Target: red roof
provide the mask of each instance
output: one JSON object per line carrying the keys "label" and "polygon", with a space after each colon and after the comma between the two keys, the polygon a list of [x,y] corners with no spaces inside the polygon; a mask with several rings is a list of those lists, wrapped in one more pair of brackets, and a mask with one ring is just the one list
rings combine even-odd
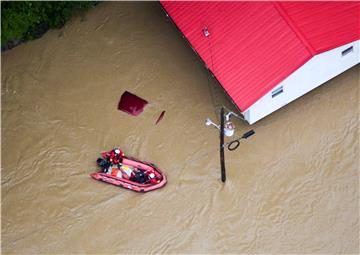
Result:
{"label": "red roof", "polygon": [[[224,88],[240,110],[244,111],[316,54],[351,42],[360,39],[360,2],[354,2],[200,2],[184,2],[170,1],[161,3],[166,11]],[[209,36],[205,36],[204,30],[209,31]]]}

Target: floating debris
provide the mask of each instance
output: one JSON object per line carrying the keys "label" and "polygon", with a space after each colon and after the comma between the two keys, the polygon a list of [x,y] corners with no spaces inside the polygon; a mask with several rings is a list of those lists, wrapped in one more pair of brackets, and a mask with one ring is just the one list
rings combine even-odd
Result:
{"label": "floating debris", "polygon": [[125,91],[122,95],[118,104],[118,109],[127,113],[134,116],[138,116],[141,112],[142,113],[144,108],[148,103],[147,101],[127,91]]}
{"label": "floating debris", "polygon": [[166,111],[162,111],[155,124],[156,125],[162,120],[164,116]]}

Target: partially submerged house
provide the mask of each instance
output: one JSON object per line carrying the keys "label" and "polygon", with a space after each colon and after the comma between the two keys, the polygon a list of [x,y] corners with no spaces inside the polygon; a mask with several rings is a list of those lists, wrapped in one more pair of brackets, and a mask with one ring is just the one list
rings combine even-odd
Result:
{"label": "partially submerged house", "polygon": [[222,86],[247,121],[251,124],[259,120],[357,64],[360,62],[360,2],[207,2],[195,1],[179,2],[175,1],[161,2],[164,9]]}

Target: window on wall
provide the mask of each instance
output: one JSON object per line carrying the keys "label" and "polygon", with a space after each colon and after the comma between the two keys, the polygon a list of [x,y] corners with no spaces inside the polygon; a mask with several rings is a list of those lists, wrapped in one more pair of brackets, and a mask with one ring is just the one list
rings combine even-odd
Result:
{"label": "window on wall", "polygon": [[353,46],[350,47],[342,51],[342,53],[341,53],[343,57],[353,52]]}
{"label": "window on wall", "polygon": [[282,92],[283,94],[283,86],[280,87],[276,89],[271,92],[272,98],[273,98],[281,94]]}

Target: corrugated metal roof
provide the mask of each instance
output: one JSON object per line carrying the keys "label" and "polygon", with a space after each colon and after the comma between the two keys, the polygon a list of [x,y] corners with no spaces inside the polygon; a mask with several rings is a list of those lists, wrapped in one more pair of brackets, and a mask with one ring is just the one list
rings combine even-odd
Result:
{"label": "corrugated metal roof", "polygon": [[[316,3],[314,11],[311,3],[291,2],[280,3],[262,2],[169,2],[163,1],[162,5],[187,39],[219,81],[240,110],[244,111],[307,61],[315,54],[329,48],[338,46],[359,38],[358,31],[354,31],[359,23],[355,12],[359,5],[349,3],[343,4]],[[341,17],[347,18],[346,27],[341,30]],[[334,35],[332,28],[328,28],[326,24],[330,24],[338,35]],[[205,36],[204,29],[209,32],[209,36]],[[321,9],[329,14],[324,14]],[[315,18],[314,14],[320,16]]]}
{"label": "corrugated metal roof", "polygon": [[359,39],[360,37],[360,2],[282,2],[278,2],[291,21],[300,31],[316,52],[317,54],[340,46]]}

